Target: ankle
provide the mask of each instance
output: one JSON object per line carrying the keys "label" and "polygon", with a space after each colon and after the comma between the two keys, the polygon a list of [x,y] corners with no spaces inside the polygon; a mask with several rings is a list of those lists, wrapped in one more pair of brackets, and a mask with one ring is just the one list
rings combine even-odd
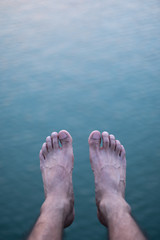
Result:
{"label": "ankle", "polygon": [[117,218],[121,218],[121,216],[125,214],[129,214],[131,213],[131,209],[129,205],[125,200],[123,197],[119,196],[113,196],[115,195],[104,198],[97,204],[98,210],[101,216],[106,224],[104,225],[108,226],[110,221],[113,221],[117,219]]}
{"label": "ankle", "polygon": [[64,199],[54,199],[50,197],[47,197],[41,207],[40,211],[41,215],[46,216],[50,219],[50,218],[54,218],[52,217],[57,215],[60,216],[61,216],[61,218],[65,219],[66,215],[66,209],[68,209],[69,203],[70,202]]}

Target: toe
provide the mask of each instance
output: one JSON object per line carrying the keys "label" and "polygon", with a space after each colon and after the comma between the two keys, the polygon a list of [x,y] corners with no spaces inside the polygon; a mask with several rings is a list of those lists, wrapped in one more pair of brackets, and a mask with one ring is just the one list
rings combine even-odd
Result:
{"label": "toe", "polygon": [[48,151],[52,150],[52,146],[51,137],[49,135],[46,139],[46,143]]}
{"label": "toe", "polygon": [[125,159],[126,155],[125,149],[123,145],[121,145],[121,150],[120,155],[122,159]]}
{"label": "toe", "polygon": [[88,140],[90,147],[96,148],[100,148],[101,136],[100,132],[96,130],[94,131],[90,134],[90,135]]}
{"label": "toe", "polygon": [[104,149],[108,149],[109,145],[109,136],[108,132],[104,131],[102,134],[103,143],[103,147]]}
{"label": "toe", "polygon": [[47,142],[43,143],[42,148],[42,153],[44,157],[45,158],[46,158],[48,151],[47,152],[47,147],[46,143]]}
{"label": "toe", "polygon": [[39,154],[40,164],[40,169],[42,169],[44,165],[45,158],[42,152],[42,149],[41,149]]}
{"label": "toe", "polygon": [[111,150],[115,150],[115,136],[111,134],[110,136],[109,134],[109,145],[111,149]]}
{"label": "toe", "polygon": [[52,132],[51,137],[52,145],[53,149],[58,149],[59,147],[58,133],[56,132]]}
{"label": "toe", "polygon": [[59,133],[59,139],[62,145],[62,147],[67,147],[72,145],[72,138],[70,134],[65,130],[61,130]]}
{"label": "toe", "polygon": [[42,161],[44,161],[44,157],[42,151],[42,150],[41,148],[39,155],[40,161],[44,162]]}
{"label": "toe", "polygon": [[116,154],[118,154],[119,155],[121,151],[121,144],[119,140],[116,140],[116,144],[115,148]]}

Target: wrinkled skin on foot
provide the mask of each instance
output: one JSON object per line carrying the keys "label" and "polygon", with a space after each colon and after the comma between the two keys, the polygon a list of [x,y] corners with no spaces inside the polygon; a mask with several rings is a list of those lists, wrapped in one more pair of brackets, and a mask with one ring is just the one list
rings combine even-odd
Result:
{"label": "wrinkled skin on foot", "polygon": [[126,163],[125,150],[123,146],[119,141],[115,139],[114,135],[109,135],[107,131],[102,133],[103,146],[100,148],[101,139],[101,135],[99,131],[93,131],[90,135],[88,140],[89,144],[90,160],[95,179],[95,193],[97,208],[97,214],[99,219],[102,224],[106,226],[106,224],[103,219],[103,211],[101,211],[101,207],[105,201],[109,207],[115,206],[117,201],[121,201],[125,194],[126,176]]}
{"label": "wrinkled skin on foot", "polygon": [[[73,153],[72,142],[72,138],[68,132],[63,130],[58,133],[54,132],[46,138],[46,142],[42,146],[42,148],[39,155],[40,159],[40,166],[42,174],[45,195],[46,199],[50,199],[56,202],[57,206],[62,205],[64,206],[64,212],[65,216],[64,227],[68,227],[72,223],[74,219],[74,200],[72,180],[72,174],[74,158]],[[60,148],[59,142],[63,145]]]}

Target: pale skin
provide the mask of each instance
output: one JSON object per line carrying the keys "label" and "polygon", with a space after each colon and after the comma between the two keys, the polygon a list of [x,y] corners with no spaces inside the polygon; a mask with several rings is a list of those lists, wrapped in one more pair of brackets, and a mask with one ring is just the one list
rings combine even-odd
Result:
{"label": "pale skin", "polygon": [[[109,135],[108,132],[103,132],[101,137],[100,131],[93,131],[90,135],[88,140],[91,166],[95,177],[95,193],[98,219],[108,230],[110,240],[144,240],[146,239],[131,215],[131,209],[125,199],[126,171],[126,161],[125,150],[119,141],[115,139],[114,135]],[[72,180],[73,161],[74,161],[71,135],[67,131],[63,130],[58,133],[54,132],[46,138],[46,142],[42,146],[40,153],[40,166],[43,180],[45,196],[45,200],[41,208],[39,217],[28,239],[29,240],[61,240],[63,235],[63,228],[70,226],[74,219],[74,200]],[[103,146],[100,148],[100,142],[103,141]],[[60,147],[59,142],[61,142],[62,147]]]}

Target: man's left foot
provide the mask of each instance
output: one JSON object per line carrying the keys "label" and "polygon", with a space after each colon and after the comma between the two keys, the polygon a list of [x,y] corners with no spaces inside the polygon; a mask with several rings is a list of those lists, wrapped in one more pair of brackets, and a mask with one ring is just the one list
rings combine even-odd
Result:
{"label": "man's left foot", "polygon": [[[39,155],[40,159],[40,166],[42,174],[43,181],[46,200],[45,202],[49,202],[49,209],[52,211],[51,205],[53,204],[57,207],[63,209],[64,221],[64,227],[68,227],[73,221],[74,217],[74,200],[72,180],[72,174],[74,158],[73,154],[72,141],[72,137],[67,131],[63,130],[58,133],[54,132],[46,138],[46,142],[42,146],[42,148]],[[60,147],[59,142],[61,143],[62,147]]]}

